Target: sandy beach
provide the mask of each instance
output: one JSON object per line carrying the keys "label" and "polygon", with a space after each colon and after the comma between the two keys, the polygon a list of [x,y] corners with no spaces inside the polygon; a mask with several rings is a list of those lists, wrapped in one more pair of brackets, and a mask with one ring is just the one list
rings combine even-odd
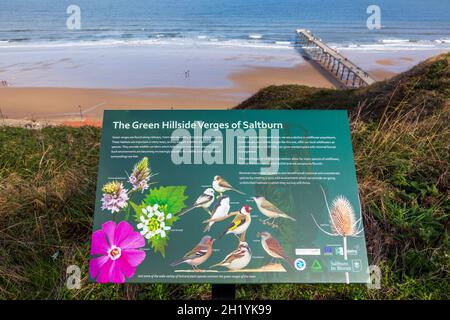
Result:
{"label": "sandy beach", "polygon": [[[183,50],[177,47],[166,47],[162,48],[137,48],[130,52],[128,48],[114,48],[111,53],[104,49],[66,50],[47,51],[19,51],[19,55],[7,64],[0,64],[0,78],[7,79],[10,87],[0,87],[0,107],[4,117],[19,119],[47,119],[59,121],[99,120],[104,109],[165,109],[169,108],[180,109],[217,108],[224,109],[233,107],[265,86],[292,83],[318,87],[335,88],[335,83],[332,78],[306,61],[293,49],[282,48],[261,50],[257,53],[247,48],[228,48],[219,50],[214,48],[189,48],[183,57]],[[2,50],[0,56],[5,56],[7,52]],[[121,53],[132,54],[124,57]]]}
{"label": "sandy beach", "polygon": [[230,74],[229,78],[233,83],[232,87],[218,88],[180,88],[176,87],[156,88],[118,89],[83,88],[15,87],[0,88],[0,102],[2,113],[10,118],[47,119],[62,120],[83,118],[88,119],[100,119],[104,109],[164,109],[171,108],[178,109],[215,108],[222,109],[231,108],[260,89],[267,86],[293,83],[319,87],[335,88],[332,81],[323,75],[310,64],[302,64],[292,68],[256,67],[248,70]]}
{"label": "sandy beach", "polygon": [[161,0],[124,2],[79,0],[80,16],[76,19],[68,13],[68,4],[63,1],[52,0],[40,1],[15,0],[3,2],[0,16],[0,119],[24,119],[90,123],[98,123],[104,109],[232,108],[268,85],[295,84],[326,88],[342,87],[327,72],[303,58],[295,30],[305,28],[378,81],[385,80],[409,69],[421,61],[450,49],[448,5],[444,0],[432,5],[422,1],[414,1],[416,10],[409,10],[411,5],[386,0],[382,7],[390,15],[384,15],[382,29],[368,30],[364,7],[357,5],[336,3],[331,0],[318,2],[305,0],[268,2],[230,0],[222,2],[186,2]]}
{"label": "sandy beach", "polygon": [[[0,50],[0,79],[8,81],[8,86],[0,86],[0,117],[10,119],[48,120],[66,123],[99,123],[104,109],[196,109],[200,108],[217,109],[232,108],[264,87],[271,85],[296,84],[327,88],[336,88],[336,82],[329,74],[307,61],[293,48],[234,48],[160,46],[162,47],[48,49],[42,48],[33,50],[11,49]],[[343,50],[343,54],[366,70],[377,80],[385,80],[411,67],[436,52],[363,52]]]}

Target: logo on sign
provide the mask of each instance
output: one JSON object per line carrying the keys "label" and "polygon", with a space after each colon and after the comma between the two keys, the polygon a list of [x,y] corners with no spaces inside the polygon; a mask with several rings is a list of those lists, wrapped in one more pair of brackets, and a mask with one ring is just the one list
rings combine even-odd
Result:
{"label": "logo on sign", "polygon": [[311,270],[314,272],[322,272],[322,267],[319,261],[318,260],[314,260],[313,265],[312,263]]}
{"label": "logo on sign", "polygon": [[295,268],[299,271],[301,271],[305,270],[306,266],[306,263],[304,259],[300,258],[299,258],[295,260],[294,264]]}
{"label": "logo on sign", "polygon": [[355,272],[361,272],[362,270],[362,265],[361,265],[362,263],[360,259],[356,259],[351,261],[352,263],[352,271]]}

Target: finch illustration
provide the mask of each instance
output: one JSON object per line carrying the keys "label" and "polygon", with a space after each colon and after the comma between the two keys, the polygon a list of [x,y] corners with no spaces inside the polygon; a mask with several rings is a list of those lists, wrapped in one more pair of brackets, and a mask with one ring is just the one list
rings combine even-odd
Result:
{"label": "finch illustration", "polygon": [[251,222],[251,217],[250,213],[252,209],[249,205],[244,205],[228,227],[218,238],[219,239],[223,237],[224,235],[229,234],[233,234],[236,236],[240,235],[246,232]]}
{"label": "finch illustration", "polygon": [[244,195],[246,194],[242,192],[233,188],[229,183],[220,176],[215,176],[213,181],[212,184],[213,187],[215,191],[217,191],[221,196],[224,192],[229,191],[234,191],[240,194]]}
{"label": "finch illustration", "polygon": [[259,232],[256,236],[261,238],[261,243],[263,247],[263,248],[266,252],[268,254],[273,258],[278,258],[283,259],[287,262],[292,266],[294,266],[294,262],[286,255],[284,250],[278,241],[268,232]]}
{"label": "finch illustration", "polygon": [[252,254],[247,242],[240,242],[238,248],[226,256],[223,261],[210,267],[210,268],[218,266],[222,266],[227,268],[231,270],[239,270],[244,268],[248,265],[251,260]]}
{"label": "finch illustration", "polygon": [[211,236],[204,236],[201,240],[199,244],[198,244],[190,251],[186,254],[180,259],[170,264],[173,267],[178,265],[182,263],[186,263],[192,266],[193,270],[198,270],[198,266],[203,263],[211,256],[212,252],[212,245],[214,241]]}
{"label": "finch illustration", "polygon": [[257,197],[253,197],[253,199],[258,207],[259,211],[267,217],[269,217],[263,221],[265,222],[270,219],[272,219],[272,223],[277,218],[285,218],[289,219],[293,221],[297,221],[294,218],[288,215],[262,196],[255,196]]}
{"label": "finch illustration", "polygon": [[[229,196],[223,196],[218,199],[218,200],[213,209],[211,213],[212,213],[211,219],[219,219],[228,215],[230,208],[230,200]],[[208,225],[205,227],[204,232],[208,232],[211,228],[215,221],[209,221],[208,219]]]}
{"label": "finch illustration", "polygon": [[213,202],[214,200],[215,193],[213,189],[211,188],[206,188],[202,195],[200,195],[192,206],[178,213],[179,217],[187,213],[196,208],[202,208],[211,215],[211,213],[208,209]]}

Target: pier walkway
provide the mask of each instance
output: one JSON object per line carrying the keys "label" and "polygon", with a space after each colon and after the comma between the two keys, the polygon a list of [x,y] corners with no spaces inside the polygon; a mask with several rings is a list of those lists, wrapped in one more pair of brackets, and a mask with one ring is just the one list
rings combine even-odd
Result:
{"label": "pier walkway", "polygon": [[336,50],[333,49],[327,45],[318,38],[314,37],[309,30],[303,29],[296,30],[297,38],[297,42],[308,57],[318,63],[341,83],[348,88],[354,88],[371,85],[376,81],[366,72],[343,56]]}

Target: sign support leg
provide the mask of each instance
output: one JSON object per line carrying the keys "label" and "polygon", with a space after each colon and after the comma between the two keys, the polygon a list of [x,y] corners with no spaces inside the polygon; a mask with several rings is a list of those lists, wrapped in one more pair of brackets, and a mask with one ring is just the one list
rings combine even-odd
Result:
{"label": "sign support leg", "polygon": [[234,300],[236,295],[236,288],[235,284],[212,284],[212,300]]}

